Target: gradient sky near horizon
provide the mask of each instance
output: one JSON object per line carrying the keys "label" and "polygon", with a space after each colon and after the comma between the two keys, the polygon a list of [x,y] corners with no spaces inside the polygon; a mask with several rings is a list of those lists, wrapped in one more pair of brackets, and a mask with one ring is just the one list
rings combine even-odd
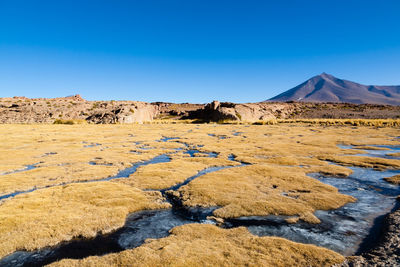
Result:
{"label": "gradient sky near horizon", "polygon": [[146,1],[58,0],[0,0],[0,97],[22,96],[33,97],[60,97],[79,93],[88,100],[127,100],[204,103],[214,100],[237,102],[255,102],[265,100],[293,87],[318,74],[326,72],[338,77],[366,84],[389,85],[400,85],[400,0],[375,1],[369,0],[284,0],[280,1],[190,0],[150,0]]}

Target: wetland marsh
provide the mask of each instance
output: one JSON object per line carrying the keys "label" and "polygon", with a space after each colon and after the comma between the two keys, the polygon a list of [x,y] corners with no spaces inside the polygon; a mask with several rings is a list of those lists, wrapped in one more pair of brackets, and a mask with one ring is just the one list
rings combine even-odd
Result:
{"label": "wetland marsh", "polygon": [[0,266],[26,266],[51,264],[55,266],[105,266],[116,265],[159,266],[252,265],[281,266],[294,265],[329,266],[343,261],[345,256],[362,252],[368,242],[375,242],[380,218],[396,207],[396,198],[400,193],[398,185],[386,181],[400,173],[399,132],[398,127],[386,127],[312,124],[303,122],[271,125],[165,124],[123,125],[0,125]]}

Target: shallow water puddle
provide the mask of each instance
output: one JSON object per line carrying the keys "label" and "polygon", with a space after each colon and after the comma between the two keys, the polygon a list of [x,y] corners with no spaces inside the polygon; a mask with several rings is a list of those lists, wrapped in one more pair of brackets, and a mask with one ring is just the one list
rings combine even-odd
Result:
{"label": "shallow water puddle", "polygon": [[225,139],[230,138],[228,136],[224,135],[217,135],[212,133],[208,133],[207,135],[213,137],[217,137],[219,139]]}
{"label": "shallow water puddle", "polygon": [[[165,162],[169,162],[170,160],[169,156],[166,154],[162,154],[164,155],[157,156],[150,160],[136,163],[132,166],[124,169],[120,171],[114,176],[109,177],[101,179],[97,179],[81,181],[66,183],[59,184],[48,186],[37,188],[36,187],[25,191],[19,191],[4,195],[0,196],[0,200],[16,196],[17,195],[28,193],[41,189],[58,186],[63,185],[78,183],[86,183],[93,182],[108,181],[113,179],[122,178],[128,178],[131,174],[135,173],[137,169],[141,166],[145,166],[151,164],[156,164]],[[88,164],[94,164],[92,163],[88,162],[90,163]]]}
{"label": "shallow water puddle", "polygon": [[[233,220],[232,225],[248,225],[249,232],[261,236],[280,236],[296,242],[307,243],[325,247],[346,255],[351,255],[366,248],[366,244],[363,244],[363,240],[368,237],[370,242],[376,238],[377,233],[375,228],[379,227],[381,222],[379,217],[388,213],[392,210],[396,203],[396,196],[400,194],[398,186],[392,185],[384,181],[382,178],[400,173],[400,171],[387,171],[381,172],[370,169],[355,168],[351,168],[355,172],[347,178],[327,178],[319,174],[309,175],[318,179],[322,182],[337,187],[341,193],[347,194],[355,197],[359,200],[354,203],[350,203],[338,209],[329,211],[316,211],[315,215],[321,220],[321,224],[311,224],[305,223],[289,224],[284,221],[285,216],[279,216],[273,220],[269,218],[256,217],[250,218],[241,218],[243,221]],[[263,219],[267,222],[264,224],[258,222]]]}
{"label": "shallow water puddle", "polygon": [[359,149],[354,146],[348,145],[339,145],[337,146],[343,149],[354,149],[367,152],[366,153],[366,154],[361,153],[359,154],[354,154],[354,156],[362,156],[377,157],[391,159],[400,159],[400,157],[396,157],[388,155],[389,154],[396,153],[400,153],[400,146],[396,146],[378,145],[374,145],[371,147],[383,148],[387,148],[390,150],[379,150],[363,149]]}
{"label": "shallow water puddle", "polygon": [[166,142],[170,140],[177,140],[181,138],[177,137],[164,137],[156,141],[161,142]]}
{"label": "shallow water puddle", "polygon": [[168,162],[172,159],[166,154],[162,154],[164,155],[157,156],[150,160],[142,162],[135,163],[132,167],[129,167],[120,171],[117,175],[110,177],[98,180],[91,180],[94,181],[108,181],[113,179],[122,178],[127,178],[132,174],[136,172],[136,171],[139,167],[148,165]]}
{"label": "shallow water puddle", "polygon": [[96,147],[96,146],[100,146],[103,144],[98,143],[94,143],[86,144],[88,143],[88,142],[83,141],[82,143],[88,145],[84,145],[85,148]]}
{"label": "shallow water puddle", "polygon": [[[320,174],[310,174],[310,176],[319,180],[324,183],[329,184],[339,189],[341,193],[354,196],[358,201],[354,203],[350,203],[338,209],[329,211],[316,211],[315,215],[321,220],[321,224],[312,224],[304,223],[290,224],[285,221],[287,216],[263,216],[244,217],[227,221],[227,227],[243,225],[248,226],[249,231],[260,236],[280,236],[296,242],[307,243],[313,244],[331,249],[345,255],[352,255],[366,250],[378,237],[380,228],[384,215],[392,211],[396,204],[396,197],[400,194],[400,190],[399,186],[390,184],[382,179],[385,177],[389,177],[400,173],[400,170],[394,170],[378,171],[371,169],[352,167],[353,174],[346,178],[327,177]],[[385,150],[384,153],[393,153],[394,148],[390,146],[391,150]],[[366,157],[370,154],[364,154]]]}
{"label": "shallow water puddle", "polygon": [[56,152],[49,152],[45,153],[42,157],[44,157],[59,154]]}
{"label": "shallow water puddle", "polygon": [[0,200],[6,199],[12,197],[13,197],[20,194],[29,193],[34,191],[38,189],[35,188],[32,188],[32,189],[24,191],[18,191],[8,194],[0,196]]}
{"label": "shallow water puddle", "polygon": [[30,165],[26,165],[26,167],[22,169],[19,169],[11,171],[0,173],[0,175],[5,175],[21,172],[27,171],[37,168],[37,165],[41,163],[41,162],[33,164]]}
{"label": "shallow water puddle", "polygon": [[187,154],[191,157],[195,157],[197,153],[198,154],[202,154],[208,157],[215,158],[218,156],[218,153],[212,152],[202,152],[196,149],[190,149],[183,152],[183,154]]}

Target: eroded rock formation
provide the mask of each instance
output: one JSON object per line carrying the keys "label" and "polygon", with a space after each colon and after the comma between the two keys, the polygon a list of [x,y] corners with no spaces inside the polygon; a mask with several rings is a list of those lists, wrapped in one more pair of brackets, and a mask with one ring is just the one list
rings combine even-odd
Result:
{"label": "eroded rock formation", "polygon": [[183,103],[179,104],[160,102],[149,103],[134,101],[88,101],[78,95],[68,97],[47,99],[43,98],[30,99],[25,97],[0,98],[0,123],[53,123],[56,119],[69,120],[85,120],[90,123],[141,123],[151,121],[155,118],[160,119],[192,119],[207,122],[220,122],[235,121],[248,122],[267,121],[276,119],[331,118],[339,119],[344,118],[350,119],[357,118],[371,119],[394,118],[400,118],[400,106],[363,104],[327,103],[277,102],[244,103],[242,104],[214,101],[208,104],[199,104]]}
{"label": "eroded rock formation", "polygon": [[91,123],[140,123],[150,121],[159,114],[159,106],[148,103],[135,101],[87,101],[79,95],[70,96],[70,97],[47,99],[43,98],[30,99],[25,97],[0,98],[0,123],[53,123],[56,119],[71,120],[85,120]]}
{"label": "eroded rock formation", "polygon": [[140,123],[148,121],[152,121],[154,117],[158,114],[158,110],[157,106],[152,105],[145,103],[137,102],[134,104],[127,105],[125,104],[118,104],[115,108],[103,110],[99,110],[94,113],[85,119],[89,122],[99,124],[116,123]]}
{"label": "eroded rock formation", "polygon": [[292,114],[294,109],[297,107],[286,103],[254,103],[238,104],[226,102],[213,101],[202,109],[197,110],[189,113],[189,118],[201,119],[205,121],[214,121],[218,122],[229,121],[242,121],[249,122],[264,121],[279,118],[285,118]]}

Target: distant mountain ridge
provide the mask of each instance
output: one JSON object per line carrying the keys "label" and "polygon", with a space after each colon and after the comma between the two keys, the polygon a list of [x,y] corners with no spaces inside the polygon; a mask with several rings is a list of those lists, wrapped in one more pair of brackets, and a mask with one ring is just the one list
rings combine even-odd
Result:
{"label": "distant mountain ridge", "polygon": [[266,101],[290,101],[313,102],[335,102],[339,103],[370,104],[377,104],[400,105],[400,86],[387,86],[365,85],[346,80],[340,79],[326,73],[322,73],[322,74],[315,76],[303,83]]}

